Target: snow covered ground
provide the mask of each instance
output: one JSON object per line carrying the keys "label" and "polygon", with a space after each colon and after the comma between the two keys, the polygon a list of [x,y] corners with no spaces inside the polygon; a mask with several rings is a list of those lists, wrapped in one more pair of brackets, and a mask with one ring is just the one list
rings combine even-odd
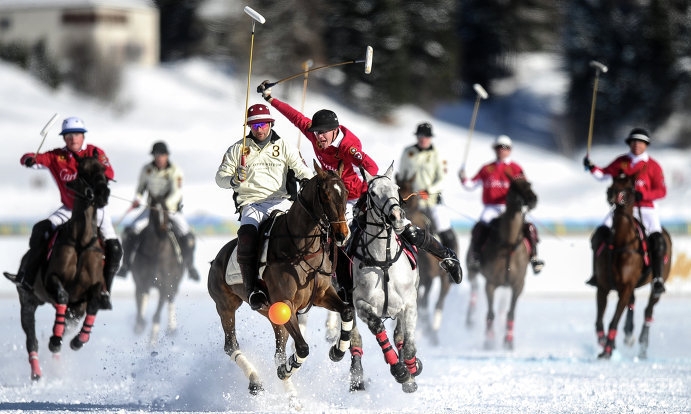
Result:
{"label": "snow covered ground", "polygon": [[[595,290],[583,284],[589,268],[587,244],[583,237],[545,238],[542,250],[549,263],[539,277],[528,273],[527,287],[517,306],[514,352],[483,349],[486,302],[481,293],[476,323],[471,330],[464,325],[470,290],[467,281],[451,289],[444,312],[440,346],[433,346],[418,328],[418,356],[424,364],[417,393],[405,394],[391,376],[374,337],[363,331],[367,391],[350,394],[347,383],[349,362],[332,363],[327,356],[329,345],[324,339],[325,311],[317,308],[309,312],[308,337],[310,356],[293,378],[304,413],[334,412],[351,413],[379,412],[558,413],[682,413],[691,410],[691,333],[689,326],[688,283],[678,278],[668,283],[668,291],[656,307],[647,361],[637,359],[638,347],[626,348],[620,335],[612,361],[599,361],[595,335]],[[32,385],[19,317],[19,304],[13,286],[7,281],[0,283],[0,325],[5,329],[0,341],[0,412],[40,411],[55,412],[93,411],[119,413],[150,412],[292,412],[273,363],[273,336],[268,321],[245,306],[238,311],[238,330],[241,347],[257,367],[264,380],[265,394],[255,397],[248,395],[248,382],[238,367],[223,353],[223,333],[213,304],[203,283],[184,280],[178,302],[178,334],[164,337],[156,347],[148,346],[148,332],[140,336],[134,334],[135,309],[132,279],[116,279],[114,287],[114,311],[99,312],[90,342],[77,353],[65,345],[59,359],[52,358],[47,346],[54,316],[53,307],[43,306],[37,312],[37,327],[44,378]],[[14,269],[27,244],[24,237],[0,237],[0,267]],[[223,237],[202,237],[197,255],[200,270],[206,277],[207,263],[227,240]],[[636,337],[641,326],[649,287],[637,290]],[[502,337],[504,317],[498,314],[495,326],[498,339]],[[677,239],[680,248],[691,249],[691,238]],[[612,292],[605,324],[617,298]],[[497,309],[506,305],[506,292],[501,293]]]}
{"label": "snow covered ground", "polygon": [[[680,233],[674,235],[676,270],[667,292],[656,308],[648,360],[637,360],[637,348],[627,349],[620,339],[612,361],[598,361],[594,328],[596,292],[583,284],[590,270],[587,234],[565,235],[562,228],[581,223],[587,231],[606,213],[605,187],[582,170],[579,157],[569,159],[527,144],[515,144],[514,156],[524,167],[540,199],[531,217],[541,229],[540,251],[548,265],[538,277],[529,274],[525,293],[518,303],[514,352],[483,350],[483,296],[474,329],[466,329],[464,322],[469,293],[467,281],[453,288],[447,301],[440,346],[434,347],[419,332],[418,353],[424,364],[417,393],[404,395],[389,373],[374,338],[365,334],[365,367],[369,390],[351,395],[347,390],[348,362],[330,363],[323,330],[324,310],[310,311],[310,356],[294,379],[305,412],[527,412],[608,413],[691,412],[691,333],[689,318],[691,238]],[[135,311],[132,280],[116,279],[113,311],[99,313],[91,340],[79,353],[65,348],[58,361],[47,350],[54,310],[44,305],[36,314],[44,379],[32,385],[14,286],[0,279],[0,395],[0,411],[78,412],[282,412],[291,411],[273,365],[273,341],[269,323],[243,306],[239,312],[238,330],[242,347],[261,371],[267,391],[262,396],[250,398],[242,371],[223,353],[223,337],[218,317],[204,285],[185,280],[178,303],[179,332],[151,348],[146,337],[133,334]],[[87,140],[106,149],[115,168],[117,182],[112,184],[111,208],[116,220],[127,210],[141,165],[150,160],[149,152],[153,141],[166,140],[172,157],[186,172],[185,212],[189,217],[234,220],[231,192],[217,188],[212,180],[225,148],[241,137],[246,79],[231,80],[205,62],[193,61],[155,69],[129,71],[124,94],[108,108],[64,90],[52,93],[14,67],[0,63],[0,121],[4,150],[0,155],[0,190],[5,197],[0,206],[0,223],[43,218],[57,207],[57,193],[47,173],[26,170],[17,163],[22,153],[35,151],[41,141],[38,132],[53,114],[83,117],[88,129]],[[413,142],[416,123],[430,119],[434,126],[435,144],[448,154],[449,172],[443,197],[458,227],[461,253],[467,249],[468,234],[464,229],[480,215],[480,194],[462,191],[455,177],[463,155],[468,130],[437,119],[414,107],[401,107],[386,124],[366,117],[321,96],[308,94],[305,111],[308,115],[323,107],[336,110],[342,123],[355,132],[382,169],[397,161],[403,148]],[[651,154],[661,161],[667,175],[669,196],[659,203],[664,225],[691,222],[690,152],[650,146]],[[554,102],[560,80],[558,72],[536,73],[536,66],[552,67],[548,56],[538,56],[530,61],[532,78],[526,80],[548,102]],[[0,237],[0,270],[15,270],[27,244],[27,236]],[[492,157],[490,143],[494,137],[483,133],[479,122],[472,141],[467,170],[474,171]],[[208,262],[229,237],[200,234],[196,262],[204,275]],[[299,107],[302,83],[274,87],[274,95]],[[592,148],[591,159],[601,165],[627,149],[622,146]],[[275,127],[284,138],[297,141],[297,131],[278,115]],[[648,287],[639,289],[635,323],[639,333]],[[46,139],[43,149],[64,145],[55,127]],[[311,165],[311,153],[303,137],[301,151]],[[503,326],[501,317],[496,323],[498,337]],[[265,77],[255,73],[256,84]],[[249,103],[261,102],[253,95]]]}

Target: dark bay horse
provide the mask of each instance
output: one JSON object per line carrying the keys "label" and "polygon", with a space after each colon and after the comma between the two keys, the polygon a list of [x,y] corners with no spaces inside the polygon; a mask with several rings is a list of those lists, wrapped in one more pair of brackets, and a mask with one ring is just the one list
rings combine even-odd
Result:
{"label": "dark bay horse", "polygon": [[162,308],[168,303],[168,334],[174,334],[177,328],[175,300],[185,269],[183,263],[181,251],[172,229],[164,198],[150,200],[149,211],[149,220],[147,226],[140,234],[131,270],[135,284],[135,297],[137,310],[135,333],[142,333],[146,324],[144,318],[150,290],[154,289],[158,290],[158,301],[152,321],[150,344],[154,345],[158,340]]}
{"label": "dark bay horse", "polygon": [[[290,320],[284,325],[271,324],[274,331],[276,348],[274,358],[277,368],[277,374],[288,391],[294,395],[291,377],[298,370],[309,354],[309,347],[299,328],[298,312],[304,313],[314,305],[339,313],[342,321],[340,339],[330,350],[329,355],[332,360],[341,360],[350,344],[350,330],[353,324],[354,310],[341,299],[332,284],[333,266],[331,259],[338,246],[342,246],[350,236],[345,216],[347,193],[341,177],[342,167],[337,171],[323,171],[315,161],[314,168],[317,174],[303,185],[296,200],[287,212],[268,219],[260,229],[260,234],[265,234],[267,227],[271,227],[265,257],[260,264],[260,272],[270,303],[285,302],[291,309]],[[208,280],[208,291],[215,303],[225,335],[224,350],[241,369],[249,380],[250,394],[258,394],[263,388],[258,372],[241,350],[236,336],[236,312],[243,302],[247,302],[247,297],[233,252],[237,244],[236,238],[222,247],[211,264]],[[287,359],[286,346],[288,335],[294,340],[295,352]],[[257,311],[268,318],[268,309],[264,307]]]}
{"label": "dark bay horse", "polygon": [[[526,272],[530,257],[529,244],[524,234],[525,213],[537,206],[537,197],[531,187],[531,183],[523,177],[512,178],[506,201],[506,210],[498,217],[492,221],[490,233],[481,251],[479,272],[486,278],[485,288],[488,309],[486,319],[485,348],[494,348],[494,334],[493,323],[495,318],[494,305],[494,297],[497,287],[510,287],[511,295],[510,303],[506,317],[506,330],[504,338],[504,348],[513,350],[514,338],[514,318],[517,301],[524,287]],[[469,264],[470,250],[467,257],[468,279],[471,283],[471,297],[477,297],[478,285],[476,277],[478,273]],[[476,302],[471,299],[468,309],[466,324],[472,325]]]}
{"label": "dark bay horse", "polygon": [[[404,252],[395,230],[404,228],[405,213],[400,205],[398,187],[393,178],[393,162],[384,175],[373,176],[361,167],[361,172],[368,184],[368,191],[363,195],[364,217],[355,218],[361,231],[354,238],[350,249],[352,256],[353,302],[359,319],[365,323],[378,342],[392,375],[405,392],[411,393],[418,389],[414,378],[422,372],[422,362],[416,357],[415,333],[417,322],[417,294],[419,282],[419,273]],[[351,389],[361,389],[361,366],[359,373],[351,364]],[[390,318],[396,320],[393,346],[389,340],[384,321]],[[351,355],[358,346],[361,354],[362,341],[358,329],[353,329]]]}
{"label": "dark bay horse", "polygon": [[[420,282],[418,294],[418,303],[419,321],[423,323],[430,340],[435,345],[439,345],[439,331],[442,321],[442,313],[446,298],[450,290],[452,281],[450,276],[439,264],[439,260],[430,253],[422,250],[418,251],[417,262],[419,268]],[[430,212],[420,206],[418,195],[413,190],[413,184],[415,180],[415,175],[408,177],[403,177],[396,175],[396,179],[403,208],[408,219],[415,225],[421,228],[425,228],[432,234],[437,234],[433,222],[430,218]],[[431,318],[428,309],[432,285],[437,277],[440,283],[439,291],[434,308],[434,313]]]}
{"label": "dark bay horse", "polygon": [[[604,348],[599,358],[609,359],[615,346],[618,323],[625,309],[627,309],[625,325],[625,344],[633,346],[633,324],[634,290],[651,282],[652,274],[643,244],[647,242],[644,231],[635,217],[634,212],[636,175],[630,176],[621,174],[614,177],[612,184],[607,191],[608,202],[615,207],[612,216],[612,240],[595,258],[595,272],[597,283],[597,307],[596,330],[599,344]],[[653,295],[652,289],[644,314],[645,320],[639,338],[639,358],[646,358],[649,339],[649,329],[653,319],[653,309],[660,297]],[[603,318],[610,290],[618,291],[618,302],[605,337]],[[670,236],[663,228],[663,235],[667,248],[663,270],[663,279],[668,280],[671,268],[672,244]]]}
{"label": "dark bay horse", "polygon": [[35,314],[37,307],[45,303],[51,303],[56,309],[53,333],[49,340],[49,350],[55,354],[60,351],[65,330],[77,326],[80,319],[86,314],[80,332],[71,340],[70,345],[73,350],[79,350],[89,339],[100,304],[100,293],[106,287],[103,273],[104,253],[99,238],[96,211],[107,204],[110,193],[104,167],[95,155],[78,159],[78,168],[77,177],[66,185],[74,192],[74,203],[71,218],[57,229],[55,238],[47,264],[40,266],[33,291],[18,288],[21,310],[21,324],[27,338],[26,343],[31,369],[31,380],[38,380],[42,375],[38,357],[38,342],[35,330]]}

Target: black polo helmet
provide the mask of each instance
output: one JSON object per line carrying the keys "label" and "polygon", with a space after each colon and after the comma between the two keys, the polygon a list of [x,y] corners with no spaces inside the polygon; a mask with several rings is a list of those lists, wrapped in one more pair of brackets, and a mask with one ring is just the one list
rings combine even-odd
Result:
{"label": "black polo helmet", "polygon": [[329,131],[338,128],[339,126],[338,118],[334,112],[326,109],[323,109],[318,111],[313,115],[312,120],[312,124],[308,130],[308,131],[312,132],[321,131]]}
{"label": "black polo helmet", "polygon": [[649,145],[650,143],[650,134],[648,130],[644,128],[637,127],[632,129],[625,141],[627,145],[630,144],[631,141],[636,140],[644,142]]}
{"label": "black polo helmet", "polygon": [[154,142],[151,152],[152,155],[163,154],[169,154],[169,152],[166,143],[162,141],[160,141],[155,143]]}

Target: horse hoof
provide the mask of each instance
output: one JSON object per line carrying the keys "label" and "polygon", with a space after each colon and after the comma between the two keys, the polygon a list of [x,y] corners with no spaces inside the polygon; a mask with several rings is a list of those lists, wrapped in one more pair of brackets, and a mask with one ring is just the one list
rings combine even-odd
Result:
{"label": "horse hoof", "polygon": [[250,383],[249,387],[249,391],[251,395],[255,396],[259,394],[264,391],[263,387],[261,383]]}
{"label": "horse hoof", "polygon": [[49,344],[49,350],[53,353],[61,352],[60,351],[61,349],[62,337],[58,337],[54,335],[50,337]]}
{"label": "horse hoof", "polygon": [[398,383],[402,384],[407,382],[411,380],[411,375],[406,366],[403,363],[399,362],[398,363],[391,365],[390,371],[392,375]]}
{"label": "horse hoof", "polygon": [[402,390],[406,393],[411,393],[415,392],[418,388],[416,382],[412,381],[410,382],[406,382],[402,384]]}
{"label": "horse hoof", "polygon": [[79,340],[78,336],[76,336],[70,341],[70,345],[71,349],[76,351],[81,349],[83,347],[84,343]]}
{"label": "horse hoof", "polygon": [[341,361],[345,354],[345,352],[340,350],[336,345],[334,345],[330,348],[329,355],[330,361],[337,362]]}
{"label": "horse hoof", "polygon": [[32,373],[31,378],[32,381],[36,382],[40,380],[41,379],[41,375],[40,374]]}

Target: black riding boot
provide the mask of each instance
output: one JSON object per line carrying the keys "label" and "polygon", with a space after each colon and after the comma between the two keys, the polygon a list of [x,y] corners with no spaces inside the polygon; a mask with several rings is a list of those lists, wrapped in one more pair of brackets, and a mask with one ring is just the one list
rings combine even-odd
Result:
{"label": "black riding boot", "polygon": [[137,235],[132,227],[127,227],[124,232],[122,236],[122,246],[124,253],[123,258],[122,265],[116,275],[125,278],[127,275],[130,269],[134,255],[136,251],[138,242]]}
{"label": "black riding boot", "polygon": [[200,281],[200,275],[195,267],[194,262],[194,253],[196,244],[194,235],[192,232],[188,232],[187,234],[180,237],[180,245],[182,252],[183,260],[189,276],[191,280]]}
{"label": "black riding boot", "polygon": [[244,286],[248,295],[248,303],[253,310],[258,310],[265,304],[269,302],[265,293],[257,287],[258,275],[258,239],[259,241],[258,229],[252,225],[242,225],[238,231],[237,259],[242,275]]}
{"label": "black riding boot", "polygon": [[480,260],[481,254],[481,250],[487,238],[490,227],[486,222],[478,221],[474,226],[471,232],[471,237],[468,261],[468,267],[475,271],[479,271],[481,264]]}
{"label": "black riding boot", "polygon": [[537,245],[539,241],[537,230],[533,223],[528,222],[524,224],[523,230],[526,238],[527,238],[531,246],[531,254],[530,261],[532,266],[533,272],[536,275],[540,273],[544,266],[545,262],[537,257]]}
{"label": "black riding boot", "polygon": [[661,232],[655,232],[650,235],[648,239],[650,248],[652,271],[652,288],[654,296],[659,296],[666,291],[664,284],[663,272],[664,266],[664,258],[666,251],[666,242]]}
{"label": "black riding boot", "polygon": [[586,284],[597,287],[596,264],[597,255],[597,251],[603,243],[608,243],[611,239],[612,233],[610,227],[604,225],[600,225],[595,231],[591,238],[591,248],[593,252],[593,273],[590,279],[586,283]]}
{"label": "black riding boot", "polygon": [[427,251],[441,260],[440,263],[441,267],[449,273],[455,283],[461,283],[462,279],[462,272],[459,261],[454,251],[444,246],[424,229],[408,224],[400,235],[408,242],[423,250]]}
{"label": "black riding boot", "polygon": [[122,247],[118,239],[109,239],[104,242],[105,246],[104,252],[105,258],[104,262],[103,275],[105,283],[104,290],[102,290],[100,298],[100,308],[103,309],[108,310],[112,309],[112,304],[110,300],[110,293],[114,277],[120,265],[120,261],[123,255]]}
{"label": "black riding boot", "polygon": [[21,259],[20,266],[16,275],[5,272],[3,273],[7,278],[18,286],[30,291],[33,290],[33,286],[35,281],[36,275],[45,255],[46,240],[49,238],[53,230],[52,223],[47,219],[36,223],[33,227],[29,242],[29,249]]}

